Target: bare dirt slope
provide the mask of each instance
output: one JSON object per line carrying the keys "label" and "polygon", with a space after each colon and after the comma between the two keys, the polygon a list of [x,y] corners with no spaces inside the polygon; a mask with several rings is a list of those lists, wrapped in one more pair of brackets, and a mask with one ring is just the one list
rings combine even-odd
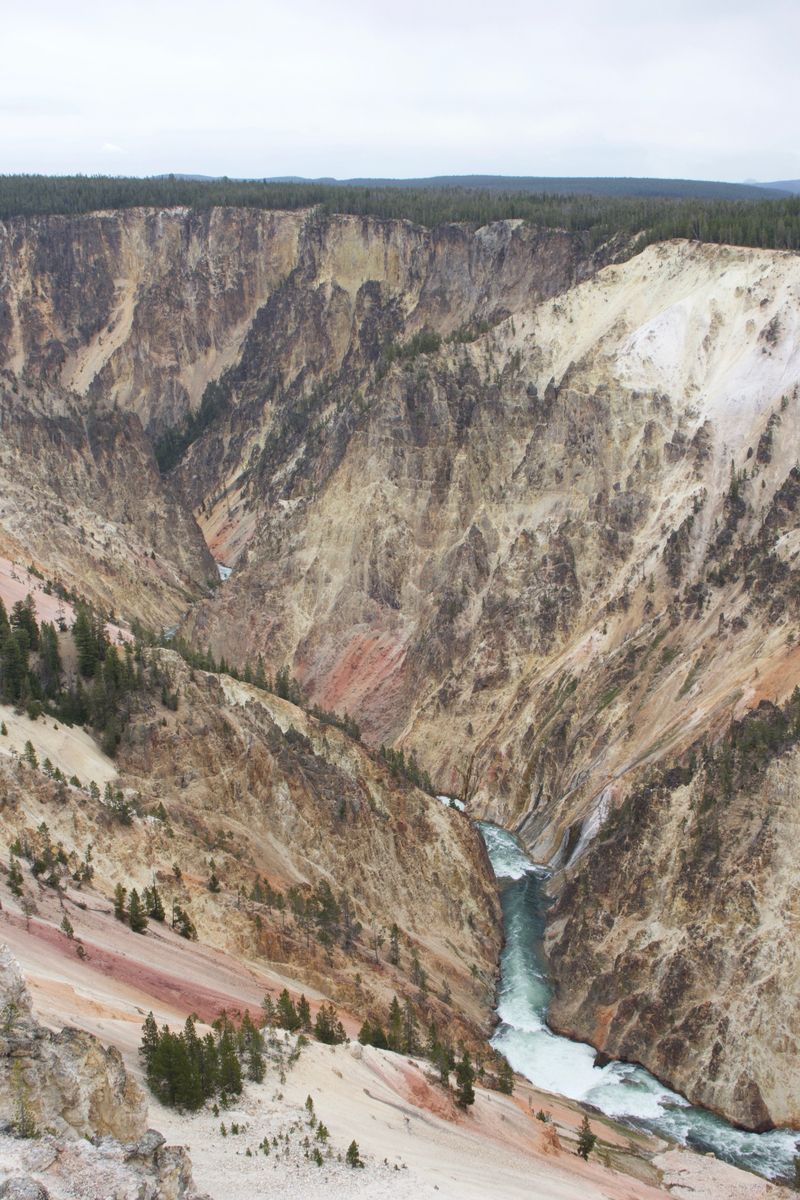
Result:
{"label": "bare dirt slope", "polygon": [[[355,1044],[333,1048],[311,1043],[291,1067],[287,1061],[293,1040],[279,1035],[263,1085],[249,1084],[235,1106],[215,1116],[209,1111],[185,1117],[150,1100],[149,1120],[172,1142],[188,1147],[195,1183],[215,1200],[223,1195],[242,1200],[260,1190],[278,1188],[288,1196],[384,1197],[388,1200],[421,1194],[478,1197],[490,1192],[508,1197],[529,1196],[531,1191],[565,1200],[594,1197],[610,1200],[649,1200],[690,1183],[700,1200],[726,1195],[742,1200],[762,1200],[787,1194],[780,1188],[690,1152],[664,1149],[657,1141],[628,1133],[598,1118],[591,1123],[600,1140],[599,1160],[584,1165],[573,1152],[581,1115],[573,1106],[532,1090],[520,1081],[513,1099],[478,1088],[477,1103],[468,1116],[461,1114],[429,1075],[426,1063]],[[143,1016],[151,1008],[159,1019],[177,1026],[191,1008],[203,1010],[209,974],[218,986],[215,1000],[232,1010],[250,1004],[255,1012],[262,989],[297,988],[299,982],[181,939],[137,938],[96,908],[88,891],[89,910],[76,916],[77,931],[88,957],[79,959],[73,943],[57,930],[58,904],[46,899],[27,925],[13,902],[3,906],[2,935],[23,965],[39,1017],[55,1029],[67,1022],[119,1048],[130,1070],[139,1073],[137,1050]],[[303,1139],[311,1135],[305,1101],[311,1095],[316,1115],[330,1129],[332,1156],[319,1168],[305,1157]],[[135,940],[138,976],[108,970],[105,947],[112,941],[123,954]],[[340,1162],[341,1153],[355,1137],[367,1166],[357,1172]],[[550,1114],[560,1148],[550,1145],[533,1113],[542,1108]],[[268,1157],[259,1148],[265,1136],[271,1140]],[[19,1169],[18,1155],[7,1166]]]}

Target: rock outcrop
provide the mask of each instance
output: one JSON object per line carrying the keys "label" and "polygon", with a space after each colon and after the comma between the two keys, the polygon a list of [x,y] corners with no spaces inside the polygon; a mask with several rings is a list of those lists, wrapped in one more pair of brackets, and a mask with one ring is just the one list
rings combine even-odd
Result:
{"label": "rock outcrop", "polygon": [[10,1200],[51,1200],[105,1197],[109,1200],[193,1200],[195,1196],[188,1157],[182,1149],[166,1146],[164,1137],[147,1127],[147,1106],[143,1092],[128,1073],[116,1048],[105,1048],[91,1035],[68,1027],[55,1035],[38,1023],[22,973],[7,947],[0,946],[0,1115],[0,1172],[4,1177],[0,1195]]}
{"label": "rock outcrop", "polygon": [[592,841],[560,889],[548,923],[547,947],[556,985],[550,1020],[561,1031],[590,1040],[611,1056],[646,1064],[691,1100],[719,1112],[743,1127],[763,1131],[778,1122],[800,1128],[800,1081],[796,1070],[797,980],[800,975],[800,953],[793,925],[798,899],[798,880],[794,850],[800,831],[800,701],[794,699],[785,714],[765,701],[714,747],[698,744],[679,767],[640,773],[638,783]]}

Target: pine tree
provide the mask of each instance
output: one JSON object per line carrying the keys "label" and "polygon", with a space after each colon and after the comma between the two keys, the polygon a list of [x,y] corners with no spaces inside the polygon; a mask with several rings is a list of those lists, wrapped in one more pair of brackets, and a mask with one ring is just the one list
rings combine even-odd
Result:
{"label": "pine tree", "polygon": [[24,631],[27,638],[27,643],[30,650],[36,650],[39,645],[39,630],[36,619],[35,611],[35,602],[29,592],[24,601],[17,601],[13,607],[10,619],[10,626],[16,631]]}
{"label": "pine tree", "polygon": [[219,1089],[219,1056],[217,1044],[213,1034],[208,1033],[204,1038],[201,1045],[200,1072],[203,1095],[206,1099],[216,1094]]}
{"label": "pine tree", "polygon": [[52,699],[56,697],[60,689],[60,683],[62,668],[58,645],[58,638],[54,625],[47,623],[42,623],[40,633],[39,676],[43,691],[45,696]]}
{"label": "pine tree", "polygon": [[139,1049],[139,1055],[145,1070],[145,1074],[149,1075],[151,1064],[159,1042],[159,1032],[152,1010],[147,1016],[142,1027],[142,1038]]}
{"label": "pine tree", "polygon": [[393,923],[390,930],[389,947],[389,960],[392,965],[397,966],[400,960],[400,931],[397,924]]}
{"label": "pine tree", "polygon": [[97,642],[90,612],[85,605],[80,605],[77,610],[74,624],[72,628],[72,634],[77,653],[79,670],[86,679],[94,677],[99,658]]}
{"label": "pine tree", "polygon": [[358,1145],[354,1139],[348,1147],[345,1158],[348,1165],[352,1168],[363,1168],[365,1165],[360,1156]]}
{"label": "pine tree", "polygon": [[439,1044],[434,1057],[432,1055],[432,1061],[438,1070],[441,1083],[446,1086],[449,1086],[450,1074],[455,1069],[456,1061],[452,1046],[449,1042],[444,1041]]}
{"label": "pine tree", "polygon": [[226,1095],[231,1096],[240,1094],[242,1090],[241,1070],[232,1034],[229,1029],[226,1029],[219,1041],[219,1087],[221,1092]]}
{"label": "pine tree", "polygon": [[247,1063],[247,1077],[252,1081],[259,1083],[263,1081],[266,1071],[264,1056],[264,1040],[260,1032],[256,1029],[248,1012],[246,1010],[242,1023],[240,1031],[243,1043],[243,1050]]}
{"label": "pine tree", "polygon": [[0,697],[7,702],[15,702],[20,699],[27,670],[27,637],[22,631],[0,638]]}
{"label": "pine tree", "polygon": [[205,1098],[201,1075],[202,1044],[196,1033],[195,1017],[193,1013],[186,1019],[183,1032],[180,1038],[185,1053],[179,1052],[177,1057],[180,1071],[177,1102],[180,1107],[195,1110],[201,1107]]}
{"label": "pine tree", "polygon": [[332,1004],[323,1003],[318,1010],[314,1026],[314,1035],[318,1041],[329,1045],[341,1044],[346,1041],[346,1034],[342,1024],[338,1019],[336,1011]]}
{"label": "pine tree", "polygon": [[280,1027],[291,1032],[296,1032],[300,1027],[300,1019],[295,1006],[290,997],[287,989],[284,989],[280,994],[277,1005],[277,1013],[278,1023]]}
{"label": "pine tree", "polygon": [[8,886],[13,895],[18,898],[22,896],[23,892],[23,875],[18,861],[12,854],[9,859],[8,880]]}
{"label": "pine tree", "polygon": [[309,1033],[312,1027],[310,1006],[304,994],[301,994],[297,1004],[297,1016],[300,1023],[300,1028]]}
{"label": "pine tree", "polygon": [[132,931],[136,933],[144,933],[148,924],[148,919],[138,893],[136,889],[133,889],[130,894],[128,909],[128,922]]}
{"label": "pine tree", "polygon": [[371,1044],[378,1049],[388,1049],[388,1043],[386,1034],[381,1024],[377,1023],[372,1026],[372,1031]]}
{"label": "pine tree", "polygon": [[466,1108],[475,1102],[474,1082],[475,1074],[468,1051],[464,1048],[461,1059],[456,1064],[455,1068],[457,1085],[456,1092],[456,1101],[461,1107]]}
{"label": "pine tree", "polygon": [[126,890],[120,882],[115,886],[114,901],[114,914],[117,920],[126,921],[126,911],[125,907],[126,897]]}
{"label": "pine tree", "polygon": [[180,935],[188,940],[197,940],[197,934],[195,926],[191,920],[187,911],[180,906],[177,902],[173,902],[172,926]]}
{"label": "pine tree", "polygon": [[145,909],[148,917],[159,922],[164,922],[165,918],[165,912],[162,900],[155,884],[153,886],[144,890],[143,897]]}
{"label": "pine tree", "polygon": [[178,1051],[179,1039],[164,1026],[151,1053],[147,1076],[148,1085],[163,1103],[175,1106],[178,1077]]}
{"label": "pine tree", "polygon": [[587,1160],[597,1141],[597,1136],[592,1133],[588,1117],[585,1113],[580,1129],[576,1153],[585,1160]]}
{"label": "pine tree", "polygon": [[417,1024],[414,1006],[409,997],[405,999],[403,1011],[403,1052],[409,1055],[414,1055],[417,1051]]}
{"label": "pine tree", "polygon": [[277,1022],[278,1018],[276,1006],[271,996],[266,992],[261,1003],[263,1014],[262,1026],[269,1027],[273,1027]]}
{"label": "pine tree", "polygon": [[501,1057],[498,1068],[498,1090],[503,1093],[509,1095],[513,1094],[514,1082],[514,1073],[508,1061],[503,1057]]}
{"label": "pine tree", "polygon": [[402,1051],[403,1039],[403,1013],[396,995],[395,995],[390,1006],[387,1033],[388,1048],[393,1051],[398,1053]]}

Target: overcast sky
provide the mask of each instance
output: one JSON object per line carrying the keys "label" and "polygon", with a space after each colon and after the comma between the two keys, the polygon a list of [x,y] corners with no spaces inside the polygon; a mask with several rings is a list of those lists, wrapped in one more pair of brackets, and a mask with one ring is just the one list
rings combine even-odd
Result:
{"label": "overcast sky", "polygon": [[213,0],[120,0],[6,0],[2,14],[3,66],[0,76],[0,172],[150,174],[172,171],[237,176],[406,176],[460,173],[547,175],[637,175],[742,180],[800,178],[800,0],[549,0],[457,0]]}

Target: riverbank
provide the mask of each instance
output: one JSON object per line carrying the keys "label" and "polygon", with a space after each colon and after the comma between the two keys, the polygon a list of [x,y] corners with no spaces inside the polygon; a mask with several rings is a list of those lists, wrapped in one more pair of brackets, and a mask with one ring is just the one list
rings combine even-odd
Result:
{"label": "riverbank", "polygon": [[549,872],[529,859],[512,835],[495,826],[479,823],[501,890],[505,933],[497,1011],[500,1022],[492,1044],[505,1055],[512,1067],[538,1087],[600,1110],[610,1117],[706,1154],[710,1153],[729,1164],[774,1180],[791,1180],[799,1135],[790,1130],[756,1134],[739,1130],[716,1115],[691,1105],[639,1066],[612,1061],[601,1067],[595,1066],[595,1048],[553,1033],[546,1020],[551,994],[542,946],[547,901],[543,886]]}
{"label": "riverbank", "polygon": [[[600,1145],[587,1164],[576,1156],[575,1147],[583,1111],[580,1105],[548,1095],[519,1079],[512,1097],[476,1087],[476,1103],[466,1114],[455,1108],[424,1062],[354,1043],[332,1049],[312,1041],[284,1071],[272,1063],[263,1085],[249,1084],[234,1107],[215,1116],[211,1110],[185,1116],[150,1101],[149,1123],[191,1151],[196,1183],[215,1200],[248,1200],[266,1189],[303,1200],[343,1200],[368,1196],[383,1200],[415,1200],[422,1195],[450,1200],[529,1200],[532,1195],[555,1200],[657,1200],[682,1180],[693,1178],[693,1200],[718,1200],[722,1195],[751,1200],[785,1195],[749,1175],[720,1176],[721,1164],[684,1151],[671,1151],[663,1139],[629,1130],[603,1117],[591,1120]],[[66,1024],[85,1029],[120,1049],[128,1067],[141,1078],[138,1049],[144,1015],[152,1008],[158,1021],[179,1025],[209,987],[232,1008],[245,1003],[256,1008],[265,988],[295,987],[298,981],[195,943],[175,940],[168,960],[154,938],[137,939],[139,974],[129,978],[105,970],[101,938],[125,936],[111,916],[95,913],[95,938],[85,938],[86,961],[57,929],[58,911],[33,917],[30,930],[6,905],[0,917],[0,940],[10,942],[29,982],[38,1016],[54,1029]],[[329,1128],[332,1157],[318,1167],[305,1155],[306,1096],[311,1095],[317,1115]],[[337,1159],[355,1139],[367,1166],[355,1171]],[[258,1149],[265,1136],[270,1137],[270,1155]],[[348,1027],[353,1027],[352,1015],[341,1012]]]}

